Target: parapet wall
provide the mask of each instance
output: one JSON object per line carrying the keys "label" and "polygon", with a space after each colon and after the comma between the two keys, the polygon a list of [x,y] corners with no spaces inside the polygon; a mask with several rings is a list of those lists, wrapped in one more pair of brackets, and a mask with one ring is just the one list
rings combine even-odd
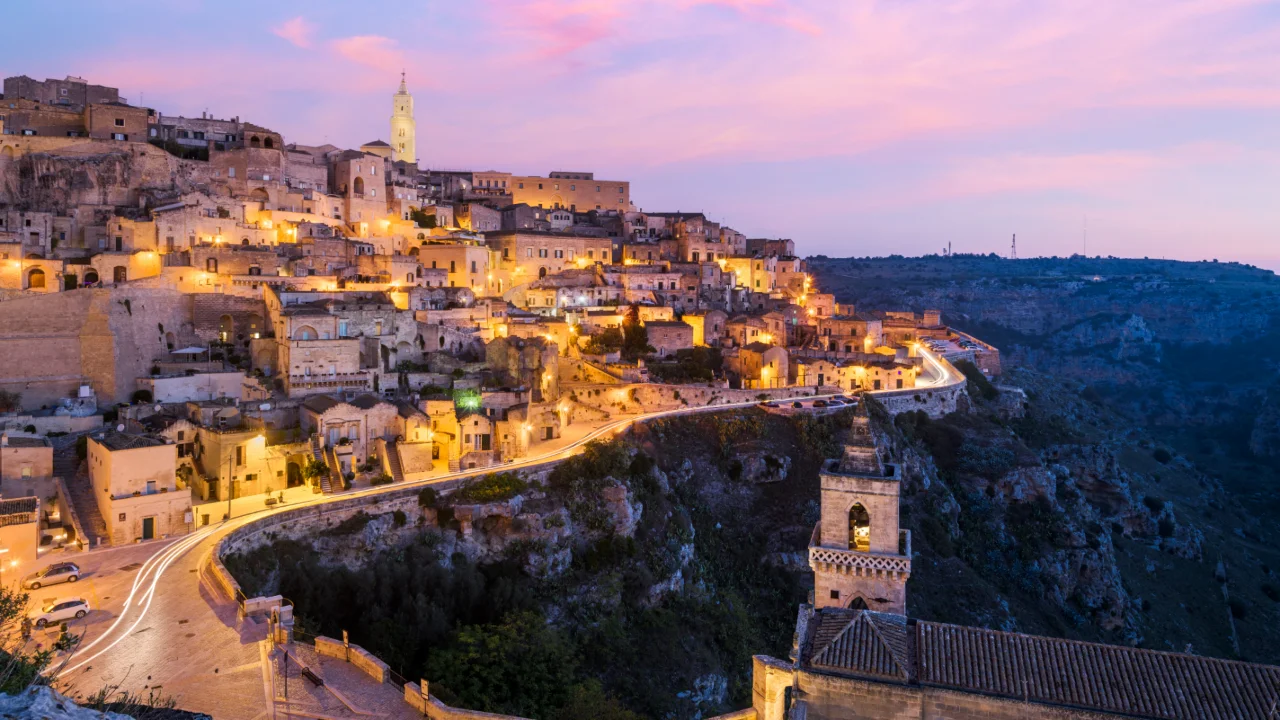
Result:
{"label": "parapet wall", "polygon": [[624,414],[666,411],[754,402],[762,399],[769,400],[809,397],[814,394],[814,387],[801,386],[767,389],[732,389],[723,387],[645,383],[610,385],[581,385],[564,388],[578,403],[610,413]]}
{"label": "parapet wall", "polygon": [[957,384],[940,388],[927,388],[896,391],[885,391],[868,393],[882,404],[891,416],[920,409],[933,418],[940,418],[960,408],[960,399],[967,396],[967,380]]}

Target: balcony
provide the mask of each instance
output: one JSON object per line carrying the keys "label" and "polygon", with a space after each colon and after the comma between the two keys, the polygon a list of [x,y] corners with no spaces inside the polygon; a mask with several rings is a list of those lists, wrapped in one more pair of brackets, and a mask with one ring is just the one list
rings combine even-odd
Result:
{"label": "balcony", "polygon": [[856,551],[819,545],[820,524],[816,524],[809,545],[809,555],[810,567],[816,571],[821,570],[832,571],[855,575],[877,575],[882,574],[909,575],[911,570],[911,543],[909,530],[899,530],[899,552],[895,554]]}

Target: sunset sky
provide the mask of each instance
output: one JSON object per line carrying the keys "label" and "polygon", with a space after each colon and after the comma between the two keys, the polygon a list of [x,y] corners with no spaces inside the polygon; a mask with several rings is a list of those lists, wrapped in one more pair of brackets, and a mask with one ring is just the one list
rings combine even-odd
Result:
{"label": "sunset sky", "polygon": [[5,8],[0,73],[45,78],[71,74],[118,88],[131,101],[171,114],[239,116],[278,131],[290,142],[352,146],[387,136],[391,97],[403,67],[416,100],[420,162],[424,167],[542,173],[554,170],[593,170],[599,178],[631,180],[633,201],[650,211],[699,210],[752,236],[793,236],[802,254],[871,255],[934,253],[951,241],[956,252],[1005,252],[1015,232],[1021,256],[1080,253],[1086,215],[1089,254],[1235,260],[1280,269],[1280,3],[1254,0],[889,0],[471,0],[467,2],[112,1],[15,4]]}

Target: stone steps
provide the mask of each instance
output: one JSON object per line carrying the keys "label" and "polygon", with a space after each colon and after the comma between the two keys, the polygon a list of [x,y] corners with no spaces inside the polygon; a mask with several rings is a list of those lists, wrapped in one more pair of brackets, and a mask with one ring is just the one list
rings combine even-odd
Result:
{"label": "stone steps", "polygon": [[87,466],[79,461],[76,455],[74,442],[56,450],[54,456],[54,475],[62,478],[67,489],[69,505],[68,511],[73,514],[79,525],[89,537],[83,539],[86,543],[86,547],[96,547],[98,542],[110,545],[106,522],[99,509],[91,482],[87,472]]}
{"label": "stone steps", "polygon": [[404,482],[404,477],[400,460],[397,443],[393,441],[386,444],[386,450],[388,462],[394,482],[399,483]]}

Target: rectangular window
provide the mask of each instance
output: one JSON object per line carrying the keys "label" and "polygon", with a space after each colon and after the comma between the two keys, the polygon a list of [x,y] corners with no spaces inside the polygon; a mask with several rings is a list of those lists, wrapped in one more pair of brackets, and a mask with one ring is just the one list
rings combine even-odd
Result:
{"label": "rectangular window", "polygon": [[456,261],[451,260],[450,263],[450,267],[449,272],[451,273],[456,272]]}
{"label": "rectangular window", "polygon": [[476,274],[477,270],[477,262],[475,261],[471,261],[471,272]]}
{"label": "rectangular window", "polygon": [[124,118],[115,118],[114,123],[116,127],[124,127],[125,123]]}
{"label": "rectangular window", "polygon": [[235,451],[235,463],[238,467],[244,465],[244,450],[243,446],[236,446]]}

